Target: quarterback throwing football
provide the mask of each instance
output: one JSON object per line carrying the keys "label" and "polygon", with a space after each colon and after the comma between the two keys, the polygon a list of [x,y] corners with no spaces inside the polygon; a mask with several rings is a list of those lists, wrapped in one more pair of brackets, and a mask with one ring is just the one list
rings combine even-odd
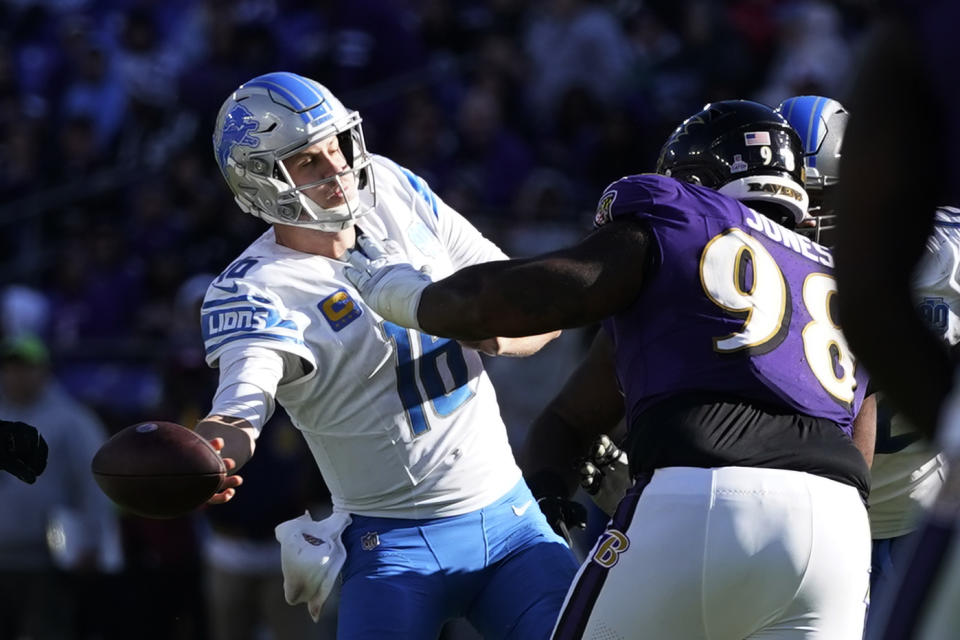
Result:
{"label": "quarterback throwing football", "polygon": [[[366,150],[359,113],[346,109],[328,89],[313,80],[282,71],[254,78],[241,86],[222,104],[212,142],[220,169],[240,208],[272,225],[211,283],[201,309],[207,362],[221,371],[210,415],[196,429],[215,443],[234,471],[252,455],[257,434],[279,401],[306,439],[332,495],[335,515],[323,544],[345,550],[337,637],[352,640],[394,638],[436,638],[446,620],[464,616],[487,638],[537,639],[548,636],[577,566],[571,550],[546,522],[514,461],[492,386],[475,347],[490,353],[531,354],[554,337],[556,332],[529,338],[487,340],[466,345],[397,325],[366,305],[344,274],[348,249],[354,247],[358,229],[389,241],[407,261],[442,277],[464,266],[507,257],[411,172]],[[241,479],[233,474],[212,502],[230,500]]]}

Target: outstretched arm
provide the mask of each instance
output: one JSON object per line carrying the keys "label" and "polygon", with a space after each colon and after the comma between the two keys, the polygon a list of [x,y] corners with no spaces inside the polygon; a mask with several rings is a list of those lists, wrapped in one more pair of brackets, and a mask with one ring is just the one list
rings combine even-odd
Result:
{"label": "outstretched arm", "polygon": [[470,341],[481,340],[495,336],[517,337],[541,334],[560,329],[587,325],[624,309],[636,299],[642,285],[650,237],[640,223],[624,220],[607,224],[576,245],[532,258],[489,262],[467,267],[436,283],[372,242],[361,238],[360,245],[365,255],[353,251],[347,275],[359,290],[368,304],[387,320],[435,335]]}
{"label": "outstretched arm", "polygon": [[417,316],[422,328],[430,334],[475,339],[492,335],[521,336],[543,333],[551,330],[576,327],[598,321],[628,306],[639,294],[648,245],[648,234],[637,222],[618,222],[606,225],[574,246],[533,258],[479,264],[462,270],[437,283],[426,287],[421,298]]}
{"label": "outstretched arm", "polygon": [[229,473],[215,495],[208,501],[212,504],[220,504],[231,499],[243,478],[236,473],[253,455],[257,436],[272,414],[277,386],[287,370],[292,378],[301,375],[301,369],[290,370],[301,362],[295,356],[282,354],[260,346],[239,346],[221,353],[219,361],[220,376],[217,390],[212,403],[211,413],[196,425],[195,431],[207,439],[220,454]]}

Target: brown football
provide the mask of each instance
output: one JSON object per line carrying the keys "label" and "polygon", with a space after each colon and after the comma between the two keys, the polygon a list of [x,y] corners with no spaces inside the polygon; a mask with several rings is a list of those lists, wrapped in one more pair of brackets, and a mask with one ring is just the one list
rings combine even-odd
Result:
{"label": "brown football", "polygon": [[216,492],[226,474],[225,466],[220,456],[207,440],[186,427],[170,422],[159,421],[136,424],[125,428],[114,435],[99,448],[92,461],[91,468],[99,487],[114,503],[135,514],[150,518],[173,518],[190,512],[202,505]]}

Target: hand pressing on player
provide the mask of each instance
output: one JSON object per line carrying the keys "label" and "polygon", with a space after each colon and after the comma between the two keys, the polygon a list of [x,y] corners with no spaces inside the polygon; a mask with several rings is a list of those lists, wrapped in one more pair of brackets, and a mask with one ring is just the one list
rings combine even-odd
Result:
{"label": "hand pressing on player", "polygon": [[[213,505],[226,503],[233,498],[236,492],[236,487],[240,486],[243,482],[242,476],[236,475],[231,475],[231,471],[237,468],[237,462],[232,458],[226,457],[222,459],[228,473],[221,484],[217,493],[209,499],[207,503]],[[217,451],[222,453],[225,446],[225,440],[221,437],[215,437],[209,441],[213,448]]]}
{"label": "hand pressing on player", "polygon": [[379,240],[364,233],[357,236],[357,246],[348,252],[349,265],[344,269],[344,274],[358,290],[366,303],[385,319],[401,326],[419,329],[417,314],[420,297],[424,288],[432,283],[429,265],[425,265],[419,269],[411,264],[398,243],[392,240]]}

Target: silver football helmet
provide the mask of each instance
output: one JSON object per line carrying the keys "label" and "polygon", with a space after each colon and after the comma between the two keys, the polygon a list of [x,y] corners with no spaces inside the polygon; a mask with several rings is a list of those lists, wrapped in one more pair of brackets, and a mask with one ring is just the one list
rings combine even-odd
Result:
{"label": "silver football helmet", "polygon": [[[254,78],[240,86],[223,104],[218,115],[213,137],[213,145],[219,167],[240,208],[245,212],[269,222],[333,232],[347,228],[375,207],[376,195],[370,155],[365,146],[359,112],[348,109],[324,86],[311,79],[287,72],[274,72]],[[336,136],[347,163],[343,171],[308,184],[296,185],[283,161],[329,136]],[[304,192],[323,185],[331,185],[346,197],[344,203],[325,209]]]}
{"label": "silver football helmet", "polygon": [[839,181],[839,169],[843,139],[850,113],[838,101],[822,96],[805,95],[788,98],[777,107],[777,111],[785,117],[801,137],[804,147],[804,163],[806,167],[805,187],[810,197],[810,213],[813,218],[814,227],[798,230],[810,234],[816,242],[829,246],[833,245],[833,233],[836,222],[836,212],[832,207],[829,195]]}

